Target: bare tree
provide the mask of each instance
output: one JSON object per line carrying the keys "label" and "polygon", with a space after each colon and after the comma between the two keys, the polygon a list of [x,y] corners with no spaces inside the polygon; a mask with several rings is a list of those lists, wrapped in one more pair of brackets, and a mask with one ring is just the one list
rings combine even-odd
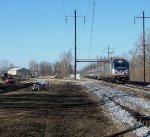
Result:
{"label": "bare tree", "polygon": [[58,61],[54,63],[54,75],[59,75],[60,73],[60,66],[59,68],[60,62]]}
{"label": "bare tree", "polygon": [[72,59],[73,59],[71,51],[67,52],[65,52],[60,55],[60,60],[61,58],[60,65],[60,69],[61,67],[60,71],[62,76],[64,77],[69,76],[69,73],[70,75],[73,71],[71,63],[72,63]]}
{"label": "bare tree", "polygon": [[132,51],[132,56],[130,62],[130,79],[136,81],[142,81],[143,79],[143,72],[142,74],[143,70],[143,58],[141,54],[141,52],[140,54],[138,50],[140,49],[135,49],[137,50]]}
{"label": "bare tree", "polygon": [[38,62],[37,64],[36,60],[31,60],[29,63],[29,69],[32,76],[38,76]]}
{"label": "bare tree", "polygon": [[[132,50],[131,55],[130,68],[130,72],[131,80],[142,81],[143,81],[144,77],[144,66],[143,68],[144,62],[143,50],[142,41],[143,40],[141,35],[135,44],[135,48]],[[146,74],[146,81],[150,81],[150,73],[149,75],[150,67],[150,32],[149,30],[146,36],[146,49],[145,47],[146,51],[146,70],[145,68]]]}
{"label": "bare tree", "polygon": [[70,52],[65,52],[60,55],[60,61],[55,62],[54,65],[54,74],[60,77],[65,77],[69,76],[69,74],[73,73],[73,69],[71,68],[73,68],[71,62],[72,64],[72,60],[73,58],[71,52],[69,51]]}
{"label": "bare tree", "polygon": [[149,81],[150,83],[150,72],[149,74],[150,70],[150,29],[148,29],[146,37],[146,74],[147,78],[146,76],[147,81]]}
{"label": "bare tree", "polygon": [[15,67],[16,66],[12,63],[9,64],[9,69],[11,69]]}
{"label": "bare tree", "polygon": [[0,63],[0,68],[3,69],[7,69],[9,65],[9,61],[7,60],[1,60]]}
{"label": "bare tree", "polygon": [[52,64],[48,62],[44,61],[40,63],[39,66],[39,71],[42,76],[52,75],[53,73]]}

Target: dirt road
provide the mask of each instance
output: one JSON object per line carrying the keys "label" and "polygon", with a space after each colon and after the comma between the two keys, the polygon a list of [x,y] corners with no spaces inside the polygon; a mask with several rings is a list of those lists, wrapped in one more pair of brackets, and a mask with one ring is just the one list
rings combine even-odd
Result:
{"label": "dirt road", "polygon": [[103,103],[94,98],[83,88],[81,86],[66,82],[60,82],[55,84],[51,83],[45,90],[36,92],[32,91],[31,92],[31,88],[22,89],[20,90],[2,94],[0,94],[0,136],[3,137],[101,137],[105,136],[110,135],[117,131],[116,125],[109,119],[105,116],[101,107]]}

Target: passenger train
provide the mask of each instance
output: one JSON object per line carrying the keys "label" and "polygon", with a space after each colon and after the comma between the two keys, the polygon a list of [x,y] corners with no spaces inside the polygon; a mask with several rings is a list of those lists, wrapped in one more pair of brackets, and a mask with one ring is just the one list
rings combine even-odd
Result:
{"label": "passenger train", "polygon": [[128,81],[130,76],[129,71],[129,65],[128,61],[127,61],[124,59],[114,59],[100,67],[98,67],[94,69],[84,72],[83,75],[85,77],[93,78],[98,79],[109,81],[116,82],[123,82],[123,83]]}

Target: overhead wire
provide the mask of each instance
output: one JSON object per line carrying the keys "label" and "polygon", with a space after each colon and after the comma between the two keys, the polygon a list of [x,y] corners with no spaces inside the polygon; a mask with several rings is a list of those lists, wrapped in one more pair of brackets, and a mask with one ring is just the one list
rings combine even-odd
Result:
{"label": "overhead wire", "polygon": [[89,11],[91,4],[91,0],[89,0],[88,7],[86,13],[85,19],[87,19],[89,12]]}
{"label": "overhead wire", "polygon": [[[121,44],[117,44],[122,47],[128,45],[126,44],[134,40],[137,36],[137,34],[132,34],[132,32],[133,32],[137,29],[135,23],[134,25],[135,21],[134,19],[133,25],[129,28],[127,30],[123,35],[124,40],[123,38],[122,42],[119,43]],[[139,22],[139,20],[137,20],[136,23],[137,25]],[[139,16],[140,16],[140,15],[139,14]]]}
{"label": "overhead wire", "polygon": [[[86,29],[86,25],[87,25],[87,18],[88,18],[89,10],[90,9],[90,5],[91,5],[91,0],[89,0],[89,2],[88,2],[88,6],[86,11],[86,13],[84,17],[84,26],[83,26],[83,30],[81,35],[81,45],[85,45],[85,43],[84,43],[84,37],[85,37],[85,29]],[[86,47],[87,48],[87,47]],[[80,52],[80,51],[79,52]],[[80,53],[79,54],[80,54]]]}
{"label": "overhead wire", "polygon": [[[88,45],[86,44],[85,43],[85,39],[84,41],[85,35],[86,34],[88,33],[85,33],[85,30],[87,30],[87,25],[89,13],[92,1],[93,0],[88,0],[87,7],[86,11],[85,9],[84,23],[83,30],[81,36],[81,45]],[[80,48],[77,50],[79,50],[78,54],[80,55]],[[75,8],[76,6],[76,1],[75,3]],[[76,0],[74,0],[74,1],[75,1]],[[87,46],[86,47],[87,49]]]}
{"label": "overhead wire", "polygon": [[[90,54],[92,53],[90,53],[92,45],[93,34],[94,24],[95,9],[95,0],[93,0],[93,5],[92,16],[91,27],[90,34],[90,38],[89,53],[89,57],[90,59]],[[66,25],[67,38],[69,36],[67,28],[67,24],[66,17],[65,7],[64,0],[61,0],[62,9],[64,18],[65,19],[65,23],[66,24],[65,27]],[[85,19],[85,25],[86,23],[87,23],[87,19],[89,15],[89,11],[91,6],[92,0],[89,0],[87,9]],[[74,6],[74,10],[76,10],[76,0],[73,0],[74,4],[73,2]],[[85,26],[84,24],[84,26],[83,35],[85,34]],[[71,44],[71,48],[69,49],[72,49],[73,45],[74,44]],[[85,36],[83,36],[81,36],[83,37]]]}
{"label": "overhead wire", "polygon": [[64,5],[64,0],[61,0],[63,13],[64,17],[65,19],[66,17]]}
{"label": "overhead wire", "polygon": [[[62,10],[64,18],[65,24],[66,37],[67,41],[66,44],[69,45],[69,43],[70,43],[68,39],[69,35],[67,21],[67,17],[66,19],[67,15],[66,17],[65,7],[64,0],[61,0]],[[72,49],[72,48],[73,47],[69,48]]]}
{"label": "overhead wire", "polygon": [[76,8],[76,1],[74,0],[74,11]]}
{"label": "overhead wire", "polygon": [[[85,20],[84,30],[82,31],[85,31],[85,27],[87,23],[87,20],[89,13],[92,1],[93,1],[93,5],[92,16],[91,26],[90,35],[89,50],[89,60],[91,58],[91,54],[92,50],[91,51],[92,47],[93,37],[94,24],[95,16],[95,12],[96,0],[89,0],[89,1],[86,13],[85,19],[86,21]],[[67,28],[66,17],[65,7],[64,4],[64,0],[61,0],[62,5],[62,9],[65,20],[66,27],[67,37],[69,36]],[[129,37],[126,41],[126,38],[124,36],[125,40],[120,44],[123,45],[124,45],[133,39],[134,38],[130,38],[129,40]],[[76,0],[73,0],[74,4],[74,9],[76,9]],[[127,34],[124,35],[127,36],[125,35],[129,36],[129,35],[128,31]],[[138,20],[135,22],[140,22]],[[83,36],[84,34],[86,32],[83,32]],[[131,28],[130,31],[131,33]],[[71,48],[72,50],[72,45]]]}
{"label": "overhead wire", "polygon": [[95,11],[95,0],[93,0],[93,7],[92,16],[92,20],[91,24],[92,22],[91,29],[90,39],[89,52],[89,60],[91,57],[91,50],[93,37],[93,33],[94,25]]}
{"label": "overhead wire", "polygon": [[83,36],[85,33],[85,28],[87,24],[89,12],[91,4],[91,0],[89,0],[89,1],[86,13],[85,18],[84,24],[86,25],[84,25]]}

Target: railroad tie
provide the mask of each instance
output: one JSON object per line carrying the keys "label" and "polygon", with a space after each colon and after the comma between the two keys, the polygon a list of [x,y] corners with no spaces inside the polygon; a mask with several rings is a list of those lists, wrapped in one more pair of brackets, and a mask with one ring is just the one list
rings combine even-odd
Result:
{"label": "railroad tie", "polygon": [[150,117],[144,117],[140,120],[142,124],[148,127],[150,127]]}

